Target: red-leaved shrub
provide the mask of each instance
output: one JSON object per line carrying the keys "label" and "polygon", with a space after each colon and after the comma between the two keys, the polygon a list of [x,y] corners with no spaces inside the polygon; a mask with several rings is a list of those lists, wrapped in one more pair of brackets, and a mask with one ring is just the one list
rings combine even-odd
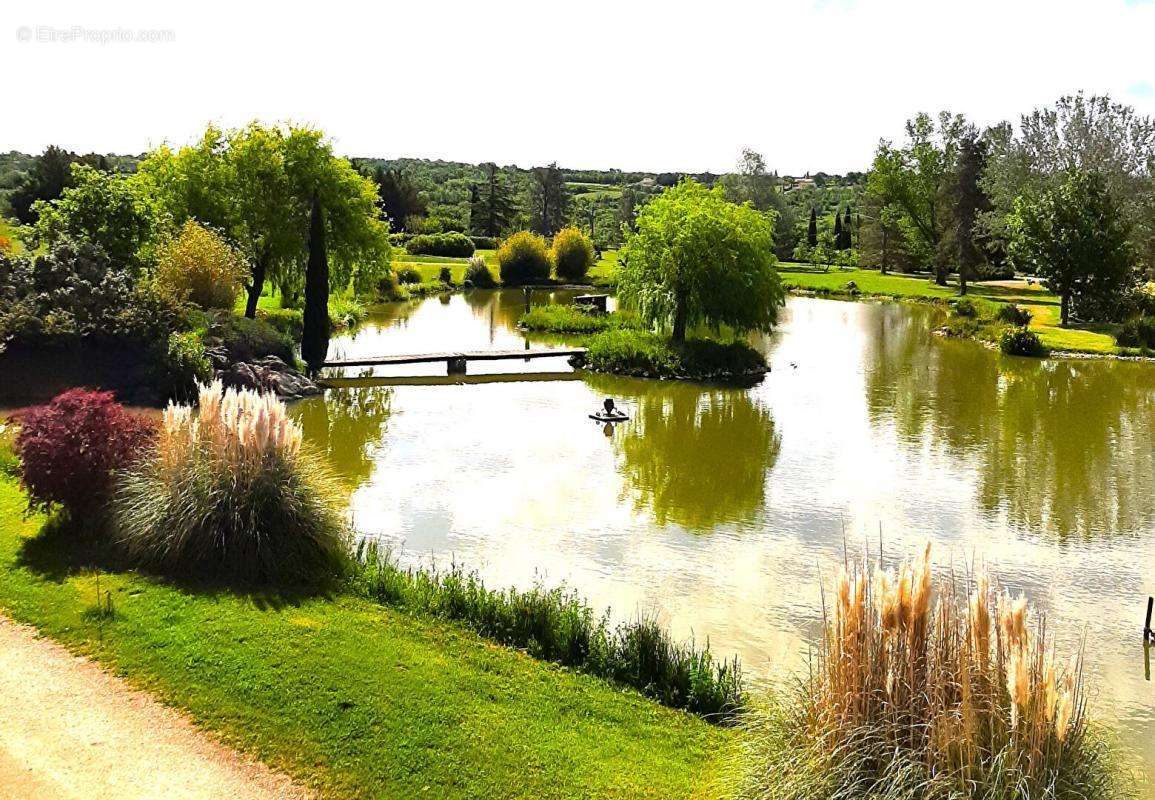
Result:
{"label": "red-leaved shrub", "polygon": [[20,431],[15,442],[22,465],[22,482],[28,493],[30,507],[44,509],[55,502],[63,506],[76,518],[82,514],[99,512],[110,497],[115,470],[129,465],[151,445],[155,427],[147,421],[131,413],[113,399],[113,393],[73,388],[57,396],[49,404],[28,409],[19,416]]}

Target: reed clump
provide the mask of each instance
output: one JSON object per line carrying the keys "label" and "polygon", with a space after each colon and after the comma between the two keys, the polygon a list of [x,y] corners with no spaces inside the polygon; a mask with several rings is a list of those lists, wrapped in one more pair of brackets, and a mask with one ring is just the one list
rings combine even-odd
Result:
{"label": "reed clump", "polygon": [[731,724],[747,702],[739,660],[715,660],[708,647],[674,640],[666,629],[650,618],[611,625],[607,615],[597,616],[585,601],[569,590],[536,586],[528,590],[487,588],[477,575],[455,566],[443,570],[403,568],[375,546],[361,546],[352,583],[355,592],[406,611],[458,621],[497,643],[526,649],[531,655],[626,685],[669,707],[684,709],[719,724]]}
{"label": "reed clump", "polygon": [[187,405],[169,404],[151,454],[121,476],[113,504],[119,540],[129,556],[142,566],[175,576],[283,586],[318,582],[345,573],[351,560],[341,490],[321,461],[302,449],[302,430],[275,395],[233,389],[224,392],[219,381],[199,390],[199,412]]}
{"label": "reed clump", "polygon": [[893,570],[870,569],[866,560],[842,569],[825,621],[823,639],[810,675],[787,702],[750,713],[740,797],[797,800],[827,798],[1084,798],[1091,800],[1129,796],[1129,789],[1113,761],[1112,750],[1088,719],[1081,654],[1061,662],[1041,614],[1032,622],[1026,598],[997,590],[984,572],[972,577],[964,591],[952,578],[935,591],[928,547],[920,557]]}

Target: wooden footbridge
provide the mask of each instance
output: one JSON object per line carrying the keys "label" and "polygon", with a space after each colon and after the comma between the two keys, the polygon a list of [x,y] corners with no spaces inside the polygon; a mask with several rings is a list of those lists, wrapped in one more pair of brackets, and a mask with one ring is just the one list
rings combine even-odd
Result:
{"label": "wooden footbridge", "polygon": [[551,349],[492,350],[465,352],[449,352],[403,355],[391,355],[331,360],[324,363],[325,368],[370,367],[445,362],[448,375],[464,375],[469,361],[523,360],[577,356],[583,356],[587,349],[580,347]]}

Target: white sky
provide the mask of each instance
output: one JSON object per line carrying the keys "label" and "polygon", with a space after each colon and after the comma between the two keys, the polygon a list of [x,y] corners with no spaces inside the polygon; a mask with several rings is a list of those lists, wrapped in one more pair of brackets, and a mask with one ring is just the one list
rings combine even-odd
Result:
{"label": "white sky", "polygon": [[[763,152],[770,167],[784,173],[866,169],[879,137],[899,138],[905,118],[920,110],[951,109],[984,124],[1007,119],[1081,88],[1105,93],[1155,115],[1155,0],[779,0],[675,2],[585,0],[581,3],[418,0],[398,2],[169,2],[5,0],[0,11],[0,74],[4,74],[5,100],[0,116],[0,148],[39,152],[50,142],[78,151],[138,152],[163,141],[184,144],[212,120],[231,127],[252,119],[304,121],[324,128],[344,155],[424,157],[528,166],[556,161],[567,167],[721,172],[732,168],[743,145]],[[93,36],[120,28],[170,30],[173,42],[43,42],[56,29]]]}

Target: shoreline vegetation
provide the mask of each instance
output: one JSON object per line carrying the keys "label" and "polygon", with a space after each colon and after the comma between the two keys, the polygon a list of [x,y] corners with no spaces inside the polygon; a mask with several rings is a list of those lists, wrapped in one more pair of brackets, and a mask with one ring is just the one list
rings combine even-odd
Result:
{"label": "shoreline vegetation", "polygon": [[13,478],[0,475],[0,609],[180,709],[225,742],[307,783],[326,798],[369,798],[386,788],[391,796],[479,797],[504,795],[513,787],[531,796],[560,799],[586,793],[601,797],[697,797],[704,778],[733,743],[733,732],[688,713],[675,711],[592,675],[539,660],[524,652],[491,644],[464,625],[435,615],[403,611],[350,592],[310,595],[167,582],[104,564],[41,512],[25,516],[25,497]]}

